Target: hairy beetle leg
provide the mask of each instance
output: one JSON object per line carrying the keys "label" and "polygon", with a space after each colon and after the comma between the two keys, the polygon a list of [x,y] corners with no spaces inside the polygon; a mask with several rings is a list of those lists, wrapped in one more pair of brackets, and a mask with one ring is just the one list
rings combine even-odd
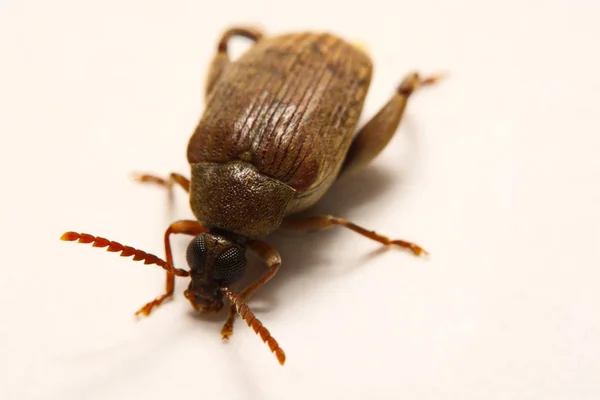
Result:
{"label": "hairy beetle leg", "polygon": [[[165,232],[164,239],[166,258],[167,262],[171,265],[173,265],[173,257],[170,242],[170,234],[184,234],[196,236],[206,231],[206,229],[202,225],[195,221],[187,220],[182,220],[171,224]],[[167,271],[166,280],[166,292],[150,302],[146,304],[135,313],[136,316],[148,316],[155,307],[157,307],[166,300],[173,296],[175,284],[175,275]]]}
{"label": "hairy beetle leg", "polygon": [[207,77],[206,83],[205,94],[208,99],[209,95],[225,69],[231,62],[228,52],[228,44],[231,38],[238,36],[244,37],[251,40],[256,43],[263,37],[263,33],[258,29],[250,27],[232,27],[223,33],[217,45],[217,53],[212,60]]}
{"label": "hairy beetle leg", "polygon": [[373,231],[368,230],[351,222],[344,219],[331,216],[314,216],[316,217],[298,218],[288,218],[284,220],[282,227],[287,229],[313,231],[330,228],[336,225],[345,227],[366,237],[386,245],[396,245],[408,249],[418,256],[428,255],[429,253],[421,247],[413,243],[402,240],[394,240],[384,236],[380,235]]}
{"label": "hairy beetle leg", "polygon": [[[258,240],[252,240],[248,242],[248,247],[258,255],[267,265],[269,269],[263,276],[244,289],[239,295],[246,302],[255,292],[272,278],[277,272],[281,264],[281,258],[277,250],[266,243]],[[225,341],[233,334],[233,326],[235,319],[238,315],[235,304],[232,304],[230,309],[228,318],[221,331],[222,337]]]}

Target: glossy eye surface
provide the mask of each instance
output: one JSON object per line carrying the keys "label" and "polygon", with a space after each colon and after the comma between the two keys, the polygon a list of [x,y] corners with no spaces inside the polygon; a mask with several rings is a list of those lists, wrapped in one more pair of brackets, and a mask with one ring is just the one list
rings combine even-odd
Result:
{"label": "glossy eye surface", "polygon": [[245,253],[243,249],[238,247],[233,246],[221,253],[216,260],[212,275],[215,280],[225,283],[230,283],[239,279],[243,274],[246,261],[245,257]]}
{"label": "glossy eye surface", "polygon": [[186,255],[187,262],[191,270],[195,272],[201,272],[204,267],[204,260],[206,253],[206,244],[204,235],[199,235],[194,238],[189,244],[187,248]]}

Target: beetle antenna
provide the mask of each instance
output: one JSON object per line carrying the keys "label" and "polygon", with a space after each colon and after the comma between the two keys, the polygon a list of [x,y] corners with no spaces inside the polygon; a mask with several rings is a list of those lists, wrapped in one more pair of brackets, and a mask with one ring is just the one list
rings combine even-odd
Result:
{"label": "beetle antenna", "polygon": [[125,246],[117,242],[100,237],[96,237],[89,234],[72,232],[67,232],[62,235],[60,239],[64,241],[78,241],[78,243],[90,244],[91,243],[93,247],[103,248],[109,246],[105,251],[112,252],[120,252],[120,257],[128,257],[133,256],[133,261],[144,261],[144,264],[150,265],[154,264],[160,266],[168,272],[178,276],[186,277],[190,275],[189,271],[175,268],[174,266],[152,254],[147,253],[129,246]]}
{"label": "beetle antenna", "polygon": [[278,342],[272,337],[270,333],[263,325],[260,320],[256,318],[253,312],[249,307],[243,298],[238,295],[233,293],[229,288],[223,287],[222,290],[233,304],[234,304],[239,315],[247,324],[250,327],[260,336],[263,342],[267,343],[272,352],[274,353],[281,365],[284,365],[286,358],[284,351],[279,346]]}

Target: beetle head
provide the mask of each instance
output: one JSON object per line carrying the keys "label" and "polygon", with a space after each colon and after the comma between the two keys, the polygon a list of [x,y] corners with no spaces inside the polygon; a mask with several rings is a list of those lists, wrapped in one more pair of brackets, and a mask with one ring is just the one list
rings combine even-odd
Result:
{"label": "beetle head", "polygon": [[186,254],[188,264],[190,268],[191,281],[185,295],[195,309],[206,313],[219,311],[223,306],[223,287],[227,287],[241,278],[244,272],[246,263],[245,252],[245,246],[232,238],[226,235],[209,231],[198,235],[189,243]]}
{"label": "beetle head", "polygon": [[[61,236],[61,240],[91,244],[95,247],[105,248],[110,252],[118,252],[121,256],[128,257],[133,256],[134,261],[143,261],[146,265],[156,264],[171,274],[176,276],[193,278],[188,288],[184,293],[196,310],[207,312],[219,311],[223,306],[223,297],[227,297],[235,308],[240,316],[260,337],[269,347],[276,356],[282,366],[286,360],[285,354],[271,334],[256,317],[241,295],[236,294],[224,285],[233,282],[241,277],[245,264],[244,249],[245,245],[234,239],[230,234],[220,235],[213,232],[208,232],[194,238],[188,247],[187,256],[191,271],[176,268],[170,263],[146,252],[104,238],[82,233],[72,232],[66,232]],[[148,315],[151,309],[146,305],[138,313]],[[227,338],[227,330],[223,335]],[[153,302],[149,305],[157,305]]]}

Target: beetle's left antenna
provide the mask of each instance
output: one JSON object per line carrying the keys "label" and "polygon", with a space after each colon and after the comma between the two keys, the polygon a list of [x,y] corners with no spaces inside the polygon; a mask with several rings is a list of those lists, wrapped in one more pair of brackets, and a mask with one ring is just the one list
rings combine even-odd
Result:
{"label": "beetle's left antenna", "polygon": [[133,256],[133,261],[144,261],[144,264],[151,265],[157,265],[176,276],[186,277],[190,275],[188,271],[176,268],[172,265],[156,256],[134,248],[129,246],[125,246],[117,242],[100,237],[96,237],[90,234],[71,232],[67,232],[62,235],[60,239],[64,241],[78,241],[78,243],[90,244],[94,247],[102,248],[107,247],[105,251],[112,252],[120,252],[120,256],[125,257],[129,257]]}
{"label": "beetle's left antenna", "polygon": [[261,338],[269,347],[276,357],[281,365],[284,365],[286,358],[284,351],[279,346],[278,342],[272,337],[270,333],[256,317],[253,312],[248,306],[243,298],[233,292],[228,288],[225,287],[221,289],[235,306],[237,311],[240,316]]}

